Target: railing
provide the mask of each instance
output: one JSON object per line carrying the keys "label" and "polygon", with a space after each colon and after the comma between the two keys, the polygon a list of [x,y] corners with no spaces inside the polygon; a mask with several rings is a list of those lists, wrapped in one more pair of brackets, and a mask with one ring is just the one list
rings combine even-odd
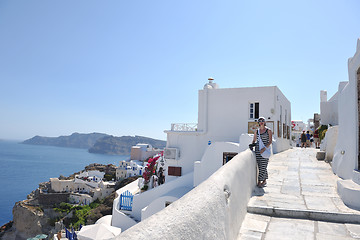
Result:
{"label": "railing", "polygon": [[120,208],[121,210],[125,210],[132,211],[133,196],[128,190],[126,191],[120,195]]}
{"label": "railing", "polygon": [[171,131],[197,131],[197,128],[198,124],[196,123],[174,123],[172,124],[171,125]]}

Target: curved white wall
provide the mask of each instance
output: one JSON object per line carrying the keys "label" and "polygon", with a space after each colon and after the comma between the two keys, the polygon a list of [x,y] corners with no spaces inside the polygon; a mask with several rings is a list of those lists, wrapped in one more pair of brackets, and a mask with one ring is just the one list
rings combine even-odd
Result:
{"label": "curved white wall", "polygon": [[277,153],[287,150],[290,148],[290,141],[289,139],[277,138],[278,139],[273,140],[272,149],[274,154]]}
{"label": "curved white wall", "polygon": [[325,159],[329,161],[333,159],[334,155],[334,153],[338,137],[338,126],[334,126],[329,128],[328,129],[326,132],[325,138],[323,143],[321,147],[325,150],[326,154],[326,155]]}
{"label": "curved white wall", "polygon": [[193,186],[193,172],[190,173],[184,176],[179,177],[176,179],[165,184],[161,185],[157,187],[144,192],[143,193],[134,195],[133,202],[133,209],[131,213],[132,216],[137,220],[141,220],[141,210],[145,207],[149,205],[153,200],[161,196],[169,195],[168,194],[168,193],[177,188],[181,187],[185,187],[192,188]]}
{"label": "curved white wall", "polygon": [[134,220],[127,216],[119,210],[119,207],[120,195],[127,190],[133,193],[138,189],[138,185],[139,179],[138,179],[128,184],[122,188],[117,190],[116,193],[116,197],[113,202],[112,216],[112,220],[111,225],[115,227],[121,228],[123,231],[137,223]]}
{"label": "curved white wall", "polygon": [[245,134],[241,134],[239,138],[239,148],[238,152],[241,152],[246,150],[249,149],[249,144],[251,144],[253,139],[253,135],[255,134],[251,134],[243,133]]}
{"label": "curved white wall", "polygon": [[113,210],[113,215],[111,223],[111,226],[118,227],[116,228],[121,228],[122,231],[124,231],[129,228],[137,224],[137,222],[132,219],[128,216],[121,212],[117,210],[116,211],[116,218],[114,218],[114,212]]}
{"label": "curved white wall", "polygon": [[142,209],[141,216],[142,221],[145,219],[158,212],[165,208],[165,206],[166,202],[170,202],[172,203],[179,199],[178,198],[173,196],[166,196],[158,198],[157,199],[153,201],[150,205]]}
{"label": "curved white wall", "polygon": [[247,150],[235,156],[229,163],[227,163],[209,178],[183,197],[166,208],[122,233],[117,239],[203,239],[236,239],[242,222],[247,211],[247,204],[256,182],[256,165],[255,154]]}
{"label": "curved white wall", "polygon": [[223,152],[233,152],[238,153],[239,149],[239,144],[235,143],[227,142],[215,142],[209,145],[204,154],[202,158],[200,163],[196,161],[194,168],[194,186],[198,185],[205,180],[220,168],[222,167],[223,163]]}

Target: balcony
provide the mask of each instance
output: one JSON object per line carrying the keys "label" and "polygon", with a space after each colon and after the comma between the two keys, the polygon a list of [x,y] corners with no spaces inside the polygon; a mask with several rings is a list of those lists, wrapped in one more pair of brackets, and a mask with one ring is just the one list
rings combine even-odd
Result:
{"label": "balcony", "polygon": [[197,132],[197,128],[198,124],[196,123],[175,123],[171,124],[171,131],[182,132]]}

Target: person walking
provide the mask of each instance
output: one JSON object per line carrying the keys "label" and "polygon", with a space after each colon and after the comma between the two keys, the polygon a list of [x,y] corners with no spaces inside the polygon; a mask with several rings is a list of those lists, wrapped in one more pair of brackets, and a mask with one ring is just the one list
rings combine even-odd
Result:
{"label": "person walking", "polygon": [[316,149],[320,148],[319,136],[319,132],[317,128],[314,133],[314,137],[315,147]]}
{"label": "person walking", "polygon": [[306,136],[307,140],[306,138],[306,143],[307,147],[310,147],[310,135],[309,131],[307,131]]}
{"label": "person walking", "polygon": [[307,137],[305,133],[305,131],[303,131],[303,133],[301,135],[301,148],[305,147],[306,149],[306,143]]}
{"label": "person walking", "polygon": [[158,173],[158,185],[164,184],[165,182],[165,176],[163,170],[163,169],[161,166]]}
{"label": "person walking", "polygon": [[[257,131],[255,132],[252,144],[255,144],[256,141],[255,149],[256,159],[258,167],[259,173],[257,186],[262,187],[266,186],[266,179],[268,179],[267,165],[268,165],[269,158],[264,158],[261,154],[271,146],[272,142],[272,132],[270,128],[266,127],[266,121],[264,117],[260,117],[258,120],[259,127]],[[260,150],[259,143],[260,139],[262,140],[264,147]]]}

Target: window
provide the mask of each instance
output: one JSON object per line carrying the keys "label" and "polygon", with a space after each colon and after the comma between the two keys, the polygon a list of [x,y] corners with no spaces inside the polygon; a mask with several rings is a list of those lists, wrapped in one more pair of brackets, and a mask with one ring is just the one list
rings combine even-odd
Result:
{"label": "window", "polygon": [[181,176],[181,167],[177,167],[169,166],[168,169],[168,175],[171,176]]}
{"label": "window", "polygon": [[253,102],[255,103],[249,103],[249,118],[251,119],[255,119],[259,118],[259,103],[257,102]]}

